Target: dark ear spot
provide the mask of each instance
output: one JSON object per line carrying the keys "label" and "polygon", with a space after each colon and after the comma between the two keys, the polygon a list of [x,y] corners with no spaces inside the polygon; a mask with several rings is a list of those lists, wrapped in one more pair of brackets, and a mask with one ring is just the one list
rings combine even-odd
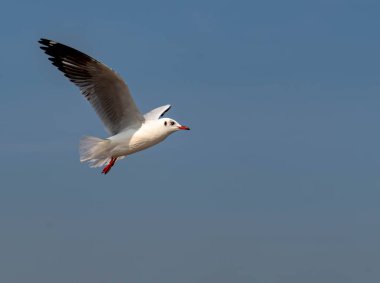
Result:
{"label": "dark ear spot", "polygon": [[166,122],[165,120],[164,125],[167,126],[167,121]]}

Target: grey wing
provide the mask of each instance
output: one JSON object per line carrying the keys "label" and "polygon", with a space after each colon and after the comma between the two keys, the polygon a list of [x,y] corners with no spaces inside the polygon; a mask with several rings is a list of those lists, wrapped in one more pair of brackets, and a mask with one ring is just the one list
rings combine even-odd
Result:
{"label": "grey wing", "polygon": [[91,104],[109,132],[115,134],[130,126],[140,126],[144,119],[133,100],[128,87],[120,76],[115,72],[100,62],[85,54],[77,50],[62,44],[46,39],[42,39],[38,42],[43,46],[40,47],[46,54],[50,56],[49,60],[75,84],[79,87],[82,93]]}

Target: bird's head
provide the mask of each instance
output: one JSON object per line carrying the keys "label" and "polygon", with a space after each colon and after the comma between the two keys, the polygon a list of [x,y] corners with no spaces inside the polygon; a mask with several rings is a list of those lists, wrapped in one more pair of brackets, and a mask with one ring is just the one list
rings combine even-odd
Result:
{"label": "bird's head", "polygon": [[174,119],[168,118],[163,118],[159,119],[160,126],[164,129],[169,133],[172,133],[179,130],[190,130],[190,128],[186,126],[180,124],[176,121]]}

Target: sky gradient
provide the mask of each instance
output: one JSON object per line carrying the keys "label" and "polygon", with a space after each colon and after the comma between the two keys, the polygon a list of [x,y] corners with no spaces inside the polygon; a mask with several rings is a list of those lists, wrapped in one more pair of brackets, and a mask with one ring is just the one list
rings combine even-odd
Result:
{"label": "sky gradient", "polygon": [[[380,282],[380,218],[379,143],[380,70],[379,1],[360,1],[123,1],[44,1],[5,1],[0,12],[1,51],[0,155],[0,283],[107,283],[111,282],[158,283],[264,283],[335,283]],[[39,37],[56,40],[85,52],[116,70],[128,83],[135,100],[143,113],[167,103],[173,107],[166,115],[190,127],[192,131],[175,133],[162,144],[119,161],[107,176],[79,162],[78,143],[82,135],[107,136],[103,125],[77,88],[52,66],[38,46]]]}

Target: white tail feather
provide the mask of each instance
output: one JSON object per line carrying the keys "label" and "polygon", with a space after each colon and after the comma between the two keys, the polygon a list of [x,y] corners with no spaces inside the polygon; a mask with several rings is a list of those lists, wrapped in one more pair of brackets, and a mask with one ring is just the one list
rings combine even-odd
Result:
{"label": "white tail feather", "polygon": [[110,161],[109,151],[110,147],[110,141],[108,140],[90,136],[86,136],[82,138],[81,137],[79,150],[80,154],[80,162],[88,162],[91,167],[100,167],[104,165]]}

